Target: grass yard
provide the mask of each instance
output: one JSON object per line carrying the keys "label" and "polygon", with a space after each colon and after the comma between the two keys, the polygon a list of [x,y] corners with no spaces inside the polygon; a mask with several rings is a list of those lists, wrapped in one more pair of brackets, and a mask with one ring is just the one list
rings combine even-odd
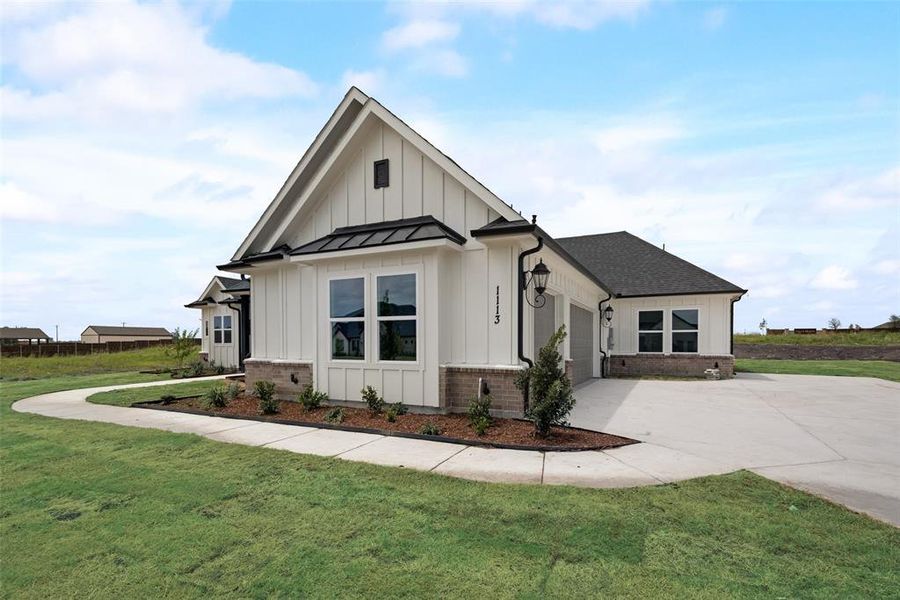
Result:
{"label": "grass yard", "polygon": [[836,360],[791,360],[769,359],[736,359],[735,368],[737,372],[786,374],[825,375],[867,377],[873,377],[900,382],[900,363],[888,361]]}
{"label": "grass yard", "polygon": [[0,361],[0,380],[16,380],[33,379],[71,375],[80,375],[147,370],[175,367],[174,359],[166,355],[166,347],[159,346],[138,350],[75,356],[31,357],[3,357]]}
{"label": "grass yard", "polygon": [[900,345],[900,331],[886,331],[877,332],[871,331],[861,331],[857,333],[819,333],[815,335],[804,335],[794,334],[776,335],[736,334],[733,339],[735,344],[768,344],[791,345],[795,344],[804,345],[847,346],[872,345],[876,346],[889,345]]}
{"label": "grass yard", "polygon": [[900,531],[746,472],[657,487],[615,490],[485,484],[403,470],[209,441],[197,436],[19,414],[9,409],[13,400],[48,391],[154,379],[130,373],[0,383],[0,460],[4,470],[0,496],[0,596],[12,598],[85,597],[435,597],[541,598],[546,597],[761,597],[870,598],[895,597],[900,585]]}
{"label": "grass yard", "polygon": [[178,396],[186,396],[201,395],[215,385],[225,385],[222,380],[209,380],[205,381],[197,381],[145,388],[123,389],[97,393],[88,397],[88,402],[126,407],[136,402],[156,400],[167,394]]}

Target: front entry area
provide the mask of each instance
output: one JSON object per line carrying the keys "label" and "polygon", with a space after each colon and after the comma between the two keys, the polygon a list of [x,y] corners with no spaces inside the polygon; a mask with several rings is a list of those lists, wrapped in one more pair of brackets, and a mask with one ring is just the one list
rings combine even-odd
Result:
{"label": "front entry area", "polygon": [[570,339],[570,356],[572,360],[572,384],[576,385],[592,378],[593,374],[594,339],[593,328],[593,316],[591,312],[571,303],[570,308],[570,325],[569,329]]}

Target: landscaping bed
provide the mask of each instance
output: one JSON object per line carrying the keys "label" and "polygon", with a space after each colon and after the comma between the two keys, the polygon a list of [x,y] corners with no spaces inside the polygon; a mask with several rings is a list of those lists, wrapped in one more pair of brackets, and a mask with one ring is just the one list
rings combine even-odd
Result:
{"label": "landscaping bed", "polygon": [[[327,422],[325,416],[336,407],[328,406],[307,410],[299,402],[279,401],[277,413],[265,415],[260,412],[258,398],[243,395],[229,401],[227,406],[219,408],[208,407],[205,398],[198,396],[183,397],[167,402],[161,400],[135,403],[134,407],[281,423],[379,434],[492,447],[548,451],[573,450],[600,450],[638,443],[634,439],[579,428],[554,426],[548,438],[535,437],[533,422],[520,419],[496,418],[482,436],[477,436],[465,414],[430,414],[408,413],[397,416],[395,422],[389,422],[385,414],[376,414],[365,408],[341,407],[344,419],[339,423]],[[427,435],[420,432],[429,424],[441,432],[436,435]]]}

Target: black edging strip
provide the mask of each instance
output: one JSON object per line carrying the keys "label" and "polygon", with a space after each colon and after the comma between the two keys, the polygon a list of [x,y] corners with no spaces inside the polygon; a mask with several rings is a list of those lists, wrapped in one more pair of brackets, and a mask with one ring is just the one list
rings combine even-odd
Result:
{"label": "black edging strip", "polygon": [[[296,421],[283,419],[211,413],[206,411],[168,407],[162,400],[149,401],[133,403],[130,407],[197,415],[217,417],[238,420],[244,420],[343,431],[381,435],[387,437],[395,437],[431,441],[437,441],[468,446],[485,447],[500,449],[525,450],[544,452],[560,452],[593,451],[616,448],[640,443],[640,441],[620,436],[616,436],[628,441],[622,444],[572,447],[568,446],[540,446],[498,443],[440,436],[436,436],[405,432],[338,425],[328,423]],[[577,427],[567,427],[568,429],[595,433],[604,433]],[[195,395],[177,399],[193,398]],[[524,419],[510,419],[520,421],[528,421]]]}

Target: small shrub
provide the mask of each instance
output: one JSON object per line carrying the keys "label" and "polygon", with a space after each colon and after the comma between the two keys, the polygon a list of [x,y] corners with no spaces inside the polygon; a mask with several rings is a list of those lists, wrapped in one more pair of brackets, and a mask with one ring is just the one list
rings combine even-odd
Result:
{"label": "small shrub", "polygon": [[278,412],[278,402],[275,396],[275,383],[265,380],[260,380],[254,383],[254,393],[259,399],[259,409],[264,414],[272,414]]}
{"label": "small shrub", "polygon": [[221,364],[216,364],[213,368],[215,374],[220,375],[224,374],[226,370],[225,366]]}
{"label": "small shrub", "polygon": [[228,384],[226,391],[226,396],[229,401],[234,400],[240,395],[241,391],[241,385],[237,382],[233,381]]}
{"label": "small shrub", "polygon": [[228,401],[227,396],[227,391],[225,386],[221,384],[217,384],[206,391],[204,395],[207,408],[222,408],[226,406]]}
{"label": "small shrub", "polygon": [[398,416],[404,415],[408,412],[408,408],[401,402],[396,403],[387,405],[387,409],[385,410],[385,414],[387,421],[392,423],[396,421]]}
{"label": "small shrub", "polygon": [[442,432],[438,425],[433,422],[427,422],[420,428],[419,433],[424,435],[435,436],[439,436]]}
{"label": "small shrub", "polygon": [[172,403],[176,400],[175,396],[171,394],[166,394],[161,397],[161,403],[164,405],[168,405]]}
{"label": "small shrub", "polygon": [[324,420],[329,423],[340,424],[344,419],[344,409],[341,407],[334,407],[328,411],[324,417]]}
{"label": "small shrub", "polygon": [[520,390],[529,394],[529,406],[526,416],[534,422],[536,436],[547,437],[553,425],[566,425],[568,416],[575,404],[575,399],[570,381],[561,366],[563,360],[557,348],[567,336],[564,324],[554,334],[541,350],[533,366],[519,373],[516,379],[516,385]]}
{"label": "small shrub", "polygon": [[313,410],[319,408],[324,403],[328,401],[328,397],[326,393],[315,390],[309,383],[298,396],[298,401],[304,408],[307,411]]}
{"label": "small shrub", "polygon": [[398,416],[408,414],[408,407],[401,402],[398,402],[392,405],[395,410]]}
{"label": "small shrub", "polygon": [[194,361],[190,366],[187,371],[187,376],[198,377],[203,375],[205,367],[204,363],[201,361]]}
{"label": "small shrub", "polygon": [[492,422],[490,411],[492,401],[491,396],[486,394],[480,397],[474,397],[470,400],[468,408],[468,416],[470,423],[478,436],[483,435]]}
{"label": "small shrub", "polygon": [[366,403],[370,411],[374,414],[379,414],[384,410],[385,402],[383,398],[379,396],[376,390],[370,386],[367,386],[361,390],[362,400]]}

